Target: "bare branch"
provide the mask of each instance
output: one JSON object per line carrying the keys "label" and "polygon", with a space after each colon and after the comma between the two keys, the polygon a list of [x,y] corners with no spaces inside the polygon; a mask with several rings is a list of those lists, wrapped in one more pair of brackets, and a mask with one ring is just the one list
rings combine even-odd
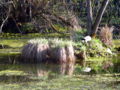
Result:
{"label": "bare branch", "polygon": [[0,33],[2,33],[2,29],[4,25],[8,19],[10,14],[11,8],[10,6],[6,17],[3,21],[0,27]]}

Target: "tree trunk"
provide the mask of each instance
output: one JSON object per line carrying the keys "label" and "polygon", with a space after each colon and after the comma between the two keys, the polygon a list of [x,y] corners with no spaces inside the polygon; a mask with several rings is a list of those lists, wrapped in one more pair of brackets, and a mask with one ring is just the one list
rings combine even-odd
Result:
{"label": "tree trunk", "polygon": [[30,1],[29,4],[29,19],[31,22],[32,18],[32,1]]}
{"label": "tree trunk", "polygon": [[100,9],[97,16],[93,25],[93,28],[92,37],[95,37],[98,29],[98,27],[101,21],[103,15],[110,0],[104,0]]}
{"label": "tree trunk", "polygon": [[91,0],[87,0],[87,28],[88,34],[91,34],[92,29],[93,17],[92,11]]}

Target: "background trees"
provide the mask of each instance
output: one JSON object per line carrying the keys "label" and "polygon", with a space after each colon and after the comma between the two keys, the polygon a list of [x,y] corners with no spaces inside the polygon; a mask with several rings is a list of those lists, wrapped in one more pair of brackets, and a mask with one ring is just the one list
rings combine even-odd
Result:
{"label": "background trees", "polygon": [[[91,33],[91,23],[94,26],[93,31],[96,31],[96,28],[94,27],[98,27],[98,24],[96,24],[99,20],[96,18],[96,22],[94,18],[92,17],[96,17],[101,14],[97,14],[100,9],[100,6],[102,6],[102,2],[104,1],[104,2],[106,1],[110,3],[106,9],[104,13],[103,18],[100,25],[105,25],[105,23],[108,23],[110,25],[114,25],[119,27],[119,22],[120,14],[119,16],[120,8],[120,4],[119,0],[5,0],[1,0],[0,9],[1,13],[0,20],[0,24],[1,28],[0,31],[7,32],[17,32],[21,33],[34,32],[61,32],[70,29],[67,27],[73,27],[70,18],[74,16],[77,18],[79,25],[86,28],[86,26],[89,30],[89,33]],[[25,30],[24,27],[26,28],[28,27],[32,29],[30,30]],[[88,18],[85,16],[87,16],[87,12],[89,12]],[[87,19],[89,19],[89,23],[87,25]],[[89,7],[89,4],[91,8],[87,8]],[[10,6],[12,8],[9,10]],[[9,18],[8,15],[8,11],[9,13]],[[106,2],[105,5],[106,6],[107,6]],[[95,22],[95,23],[95,24],[93,23],[91,22]],[[9,3],[12,2],[11,4]],[[11,28],[12,26],[12,30]]]}
{"label": "background trees", "polygon": [[[92,32],[89,34],[92,34],[93,38],[97,32],[98,28],[99,25],[102,19],[104,13],[107,7],[110,0],[105,0],[103,1],[99,10],[96,17],[94,23],[93,20],[92,11],[91,0],[87,0],[86,3],[87,1],[87,13],[88,21],[88,25],[86,26],[88,26],[87,30],[89,31],[87,32]],[[92,25],[92,23],[93,23],[93,24]]]}

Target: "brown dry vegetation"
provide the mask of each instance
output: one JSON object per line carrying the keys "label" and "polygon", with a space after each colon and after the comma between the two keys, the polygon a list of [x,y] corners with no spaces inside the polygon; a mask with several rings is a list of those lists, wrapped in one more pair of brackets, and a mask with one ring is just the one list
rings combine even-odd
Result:
{"label": "brown dry vegetation", "polygon": [[112,35],[113,27],[108,27],[107,25],[101,29],[99,37],[100,37],[100,39],[105,45],[110,46],[112,45],[113,33]]}

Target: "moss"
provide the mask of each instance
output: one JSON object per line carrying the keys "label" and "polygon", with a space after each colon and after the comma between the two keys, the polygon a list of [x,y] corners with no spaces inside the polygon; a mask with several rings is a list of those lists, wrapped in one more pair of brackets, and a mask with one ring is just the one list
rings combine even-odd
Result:
{"label": "moss", "polygon": [[50,39],[49,41],[52,47],[64,47],[67,46],[75,44],[70,40],[57,39]]}

